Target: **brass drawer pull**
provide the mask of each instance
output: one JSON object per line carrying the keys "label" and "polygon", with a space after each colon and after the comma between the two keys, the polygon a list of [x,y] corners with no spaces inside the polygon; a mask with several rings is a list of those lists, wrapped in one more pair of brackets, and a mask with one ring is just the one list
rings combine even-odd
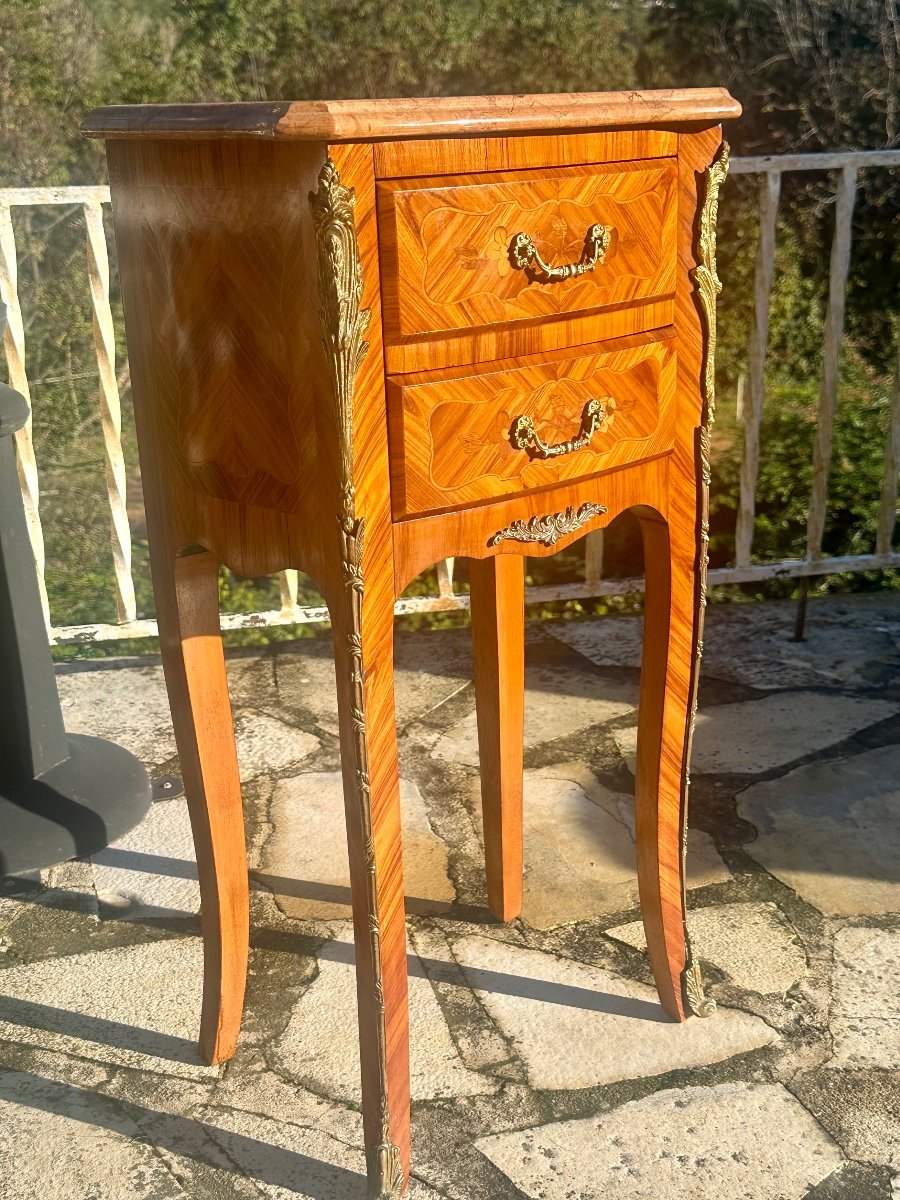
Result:
{"label": "brass drawer pull", "polygon": [[592,398],[586,404],[582,414],[579,432],[574,438],[554,445],[549,445],[542,440],[536,431],[532,417],[525,415],[515,418],[510,430],[510,440],[515,448],[527,451],[532,458],[548,459],[572,453],[587,447],[594,433],[602,424],[606,415],[604,401],[612,400],[609,396],[601,399]]}
{"label": "brass drawer pull", "polygon": [[505,540],[512,540],[527,543],[539,543],[552,548],[560,538],[576,531],[595,517],[604,514],[608,511],[605,506],[591,502],[585,502],[576,510],[572,505],[560,512],[534,517],[527,521],[517,520],[493,535],[488,542],[488,546],[495,546]]}
{"label": "brass drawer pull", "polygon": [[534,271],[543,282],[554,282],[585,274],[604,262],[613,228],[599,224],[595,224],[587,230],[582,258],[575,263],[552,267],[543,261],[530,235],[523,232],[517,233],[511,242],[509,254],[513,266],[517,269]]}

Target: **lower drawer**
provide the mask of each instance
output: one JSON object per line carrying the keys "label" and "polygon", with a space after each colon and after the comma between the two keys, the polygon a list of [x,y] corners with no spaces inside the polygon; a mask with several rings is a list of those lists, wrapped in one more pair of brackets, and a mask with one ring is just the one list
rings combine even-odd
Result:
{"label": "lower drawer", "polygon": [[674,338],[612,352],[580,351],[541,357],[539,362],[486,365],[445,374],[442,378],[406,376],[387,380],[393,515],[397,518],[471,504],[576,479],[664,454],[673,447],[676,386],[676,354]]}

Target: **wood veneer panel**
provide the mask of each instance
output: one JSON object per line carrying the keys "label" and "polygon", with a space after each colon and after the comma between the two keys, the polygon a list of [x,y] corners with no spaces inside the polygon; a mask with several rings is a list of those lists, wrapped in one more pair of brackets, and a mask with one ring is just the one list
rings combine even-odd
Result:
{"label": "wood veneer panel", "polygon": [[[673,341],[659,341],[614,352],[550,357],[502,369],[481,368],[471,373],[413,383],[391,378],[388,387],[393,509],[395,517],[469,504],[533,488],[542,488],[665,453],[672,447],[675,417],[676,355]],[[542,439],[550,445],[576,437],[587,402],[603,397],[605,417],[586,447],[562,456],[541,460],[514,446],[509,435],[516,417],[531,416]]]}
{"label": "wood veneer panel", "polygon": [[[675,288],[675,159],[647,163],[582,166],[521,172],[389,181],[379,184],[379,214],[385,330],[388,343],[419,334],[471,328],[580,313],[669,295]],[[587,231],[597,222],[612,229],[604,260],[582,275],[550,283],[512,264],[509,247],[518,232],[529,233],[544,260],[553,265],[578,262],[583,256]]]}
{"label": "wood veneer panel", "polygon": [[[484,558],[496,554],[526,554],[530,557],[546,557],[563,549],[587,533],[607,526],[616,516],[630,508],[648,506],[653,512],[666,514],[669,455],[577,481],[497,500],[461,511],[454,510],[395,521],[393,525],[395,580],[397,596],[422,571],[442,557]],[[533,542],[526,545],[506,539],[497,546],[490,545],[493,535],[517,521],[527,521],[533,517],[579,507],[587,501],[603,505],[608,512],[592,519],[576,532],[562,537],[552,546]]]}
{"label": "wood veneer panel", "polygon": [[287,138],[327,143],[331,142],[510,133],[547,129],[598,129],[628,125],[649,126],[696,122],[713,123],[740,115],[741,107],[724,88],[494,96],[305,101],[234,104],[198,104],[109,106],[93,111],[81,128],[88,137],[203,138]]}
{"label": "wood veneer panel", "polygon": [[435,140],[392,141],[379,143],[374,146],[376,175],[379,179],[542,168],[581,164],[671,157],[677,153],[677,134],[670,130],[646,130],[627,129],[606,132],[532,135],[521,135],[510,137],[458,138]]}
{"label": "wood veneer panel", "polygon": [[[327,285],[320,291],[325,328],[317,317],[316,335],[325,334],[339,362],[332,393],[322,415],[332,427],[325,462],[331,485],[321,493],[312,521],[320,528],[327,562],[323,591],[331,614],[337,678],[341,752],[352,891],[364,1129],[372,1194],[377,1194],[379,1147],[389,1142],[398,1150],[404,1178],[409,1172],[409,1038],[406,937],[396,724],[393,679],[393,574],[385,390],[379,286],[375,187],[371,147],[366,145],[328,147],[343,188],[354,190],[353,217],[362,283],[359,305],[362,334],[369,347],[356,363],[347,352],[354,291],[351,250],[332,220],[328,228],[329,268],[345,301],[339,322]],[[339,403],[340,381],[349,375],[349,393]]]}
{"label": "wood veneer panel", "polygon": [[676,442],[670,459],[670,481],[665,526],[653,518],[642,520],[647,571],[647,590],[636,765],[636,834],[640,899],[651,964],[662,1004],[670,1015],[682,1021],[686,1015],[682,980],[689,958],[685,915],[683,841],[686,825],[686,798],[693,686],[698,668],[701,612],[700,567],[707,548],[702,536],[701,422],[704,390],[705,336],[696,280],[698,208],[704,194],[698,189],[721,141],[721,130],[713,129],[679,139],[679,260],[677,306],[679,349]]}
{"label": "wood veneer panel", "polygon": [[632,303],[574,316],[563,316],[537,321],[522,321],[509,325],[492,325],[479,330],[437,336],[423,335],[385,346],[385,361],[388,372],[395,375],[458,367],[544,353],[561,352],[567,349],[630,336],[645,330],[648,336],[673,324],[675,315],[674,296],[663,299]]}
{"label": "wood veneer panel", "polygon": [[318,507],[331,431],[323,426],[324,395],[312,235],[307,199],[324,159],[324,148],[261,142],[113,143],[107,147],[142,461],[155,454],[178,546],[200,543],[240,574],[257,575],[293,565],[318,576],[321,563],[318,523],[309,520]]}

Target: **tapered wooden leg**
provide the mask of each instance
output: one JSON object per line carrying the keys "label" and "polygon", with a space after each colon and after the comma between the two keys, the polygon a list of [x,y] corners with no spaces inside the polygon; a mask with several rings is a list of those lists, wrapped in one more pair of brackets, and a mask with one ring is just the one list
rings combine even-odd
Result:
{"label": "tapered wooden leg", "polygon": [[491,911],[502,921],[510,921],[519,915],[522,905],[523,843],[522,791],[523,783],[524,673],[524,559],[517,555],[499,555],[490,559],[470,561],[471,612],[488,900]]}
{"label": "tapered wooden leg", "polygon": [[[339,704],[339,716],[355,942],[364,1129],[370,1196],[375,1200],[398,1197],[406,1185],[409,1169],[409,1047],[407,969],[398,764],[393,684],[393,582],[389,543],[383,555],[374,543],[362,585],[362,521],[342,528],[344,595],[331,605]],[[372,543],[380,535],[390,538],[390,528],[386,524],[373,532]]]}
{"label": "tapered wooden leg", "polygon": [[154,585],[163,661],[183,779],[191,819],[200,882],[204,952],[204,984],[200,1036],[200,1052],[210,1064],[225,1061],[235,1052],[243,1006],[248,960],[249,928],[249,891],[240,782],[219,620],[216,560],[208,552],[182,554],[154,564]]}
{"label": "tapered wooden leg", "polygon": [[692,976],[685,915],[684,864],[688,757],[693,708],[693,692],[699,645],[700,599],[696,575],[697,537],[695,521],[668,524],[657,517],[642,516],[646,585],[636,773],[636,836],[640,900],[651,963],[662,1006],[671,1017],[684,1021],[688,1008],[702,1016],[713,1006],[704,1000],[698,975]]}

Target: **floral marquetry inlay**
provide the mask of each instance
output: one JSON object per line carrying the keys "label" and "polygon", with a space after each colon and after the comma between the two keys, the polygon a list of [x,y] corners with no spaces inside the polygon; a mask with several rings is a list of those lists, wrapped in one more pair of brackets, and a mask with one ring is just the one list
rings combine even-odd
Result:
{"label": "floral marquetry inlay", "polygon": [[[658,164],[632,169],[621,166],[547,170],[538,177],[501,181],[488,176],[479,185],[451,185],[386,188],[386,215],[396,224],[397,267],[388,259],[385,280],[388,291],[396,286],[401,332],[408,334],[593,309],[628,301],[670,295],[674,291],[676,202],[674,162],[660,159]],[[545,264],[560,266],[586,260],[586,233],[597,225],[606,231],[596,267],[572,278],[549,282],[515,267],[513,247],[516,237],[526,233]]]}
{"label": "floral marquetry inlay", "polygon": [[[667,341],[609,354],[595,354],[551,360],[511,370],[404,386],[399,411],[404,430],[407,511],[425,511],[457,501],[470,501],[575,478],[669,451],[672,444],[676,374],[674,345]],[[571,442],[581,431],[587,404],[602,397],[601,412],[586,443],[558,457],[542,457],[518,445],[513,427],[527,417],[541,442],[553,445]]]}

